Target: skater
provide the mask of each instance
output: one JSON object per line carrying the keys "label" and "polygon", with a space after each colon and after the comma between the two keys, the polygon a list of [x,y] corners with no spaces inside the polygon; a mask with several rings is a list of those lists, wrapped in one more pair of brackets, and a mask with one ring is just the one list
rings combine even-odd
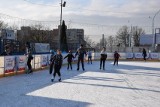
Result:
{"label": "skater", "polygon": [[88,65],[90,61],[91,65],[92,63],[92,55],[91,51],[88,51],[87,56],[88,54]]}
{"label": "skater", "polygon": [[61,55],[61,51],[59,50],[57,50],[57,54],[53,57],[52,63],[54,64],[54,71],[53,76],[51,80],[51,82],[53,82],[55,78],[56,74],[58,74],[59,78],[59,82],[61,82],[61,75],[60,71],[63,61],[63,56]]}
{"label": "skater", "polygon": [[33,57],[30,50],[28,53],[28,57],[27,62],[28,70],[27,74],[32,73],[33,73],[31,62],[33,59]]}
{"label": "skater", "polygon": [[83,71],[85,71],[84,66],[84,54],[87,55],[85,49],[84,50],[82,43],[79,49],[78,47],[76,54],[75,55],[75,59],[78,54],[78,60],[77,67],[77,71],[79,71],[79,65],[81,60],[81,62]]}
{"label": "skater", "polygon": [[117,64],[118,67],[118,61],[120,56],[118,52],[116,51],[115,50],[114,57],[114,64],[113,65]]}
{"label": "skater", "polygon": [[143,47],[143,52],[142,53],[144,61],[146,61],[146,58],[147,54],[145,49]]}
{"label": "skater", "polygon": [[49,70],[49,74],[52,74],[53,68],[54,63],[53,63],[54,51],[51,52],[50,65]]}
{"label": "skater", "polygon": [[68,61],[68,65],[67,70],[69,70],[69,65],[72,71],[72,60],[74,57],[70,49],[68,55],[64,57],[65,58],[63,59],[68,58],[67,61]]}
{"label": "skater", "polygon": [[100,70],[102,67],[102,62],[103,64],[103,70],[105,70],[105,62],[107,58],[106,48],[104,46],[101,52],[100,63]]}

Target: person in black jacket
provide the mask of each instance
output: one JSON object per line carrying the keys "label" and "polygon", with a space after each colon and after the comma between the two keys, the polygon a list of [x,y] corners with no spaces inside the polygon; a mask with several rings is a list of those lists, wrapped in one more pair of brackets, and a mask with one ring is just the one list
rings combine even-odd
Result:
{"label": "person in black jacket", "polygon": [[67,61],[68,61],[68,65],[67,70],[69,70],[69,65],[72,71],[72,60],[74,57],[70,49],[68,55],[64,57],[65,58],[63,59],[68,58]]}
{"label": "person in black jacket", "polygon": [[27,71],[28,74],[33,72],[31,64],[31,62],[33,59],[33,57],[30,51],[29,50],[28,55],[27,65],[28,67],[28,73]]}
{"label": "person in black jacket", "polygon": [[59,82],[61,82],[61,75],[60,71],[63,61],[63,56],[61,55],[61,51],[59,50],[57,50],[57,54],[53,57],[52,63],[54,64],[54,69],[53,78],[50,80],[53,82],[55,78],[56,74],[58,74],[59,78]]}
{"label": "person in black jacket", "polygon": [[142,53],[144,61],[146,61],[147,54],[145,49],[143,47],[143,52]]}
{"label": "person in black jacket", "polygon": [[105,62],[107,58],[106,48],[104,46],[101,52],[100,63],[100,70],[102,67],[102,63],[103,65],[103,70],[105,70]]}
{"label": "person in black jacket", "polygon": [[77,49],[77,53],[76,51],[75,58],[78,54],[78,59],[77,68],[77,72],[79,69],[79,65],[80,61],[81,61],[83,72],[85,70],[84,67],[84,55],[87,55],[85,49],[84,50],[82,43],[80,47],[80,48]]}
{"label": "person in black jacket", "polygon": [[118,61],[120,56],[118,52],[116,51],[115,50],[114,57],[114,64],[113,65],[117,64],[118,67]]}
{"label": "person in black jacket", "polygon": [[51,55],[50,61],[49,74],[52,74],[53,68],[54,62],[53,64],[54,52],[52,52]]}

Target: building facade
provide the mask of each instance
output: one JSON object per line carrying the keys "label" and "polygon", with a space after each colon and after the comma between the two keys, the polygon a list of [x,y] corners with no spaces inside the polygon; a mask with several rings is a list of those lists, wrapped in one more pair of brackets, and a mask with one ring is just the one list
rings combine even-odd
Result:
{"label": "building facade", "polygon": [[16,35],[14,30],[5,29],[1,29],[3,30],[0,30],[0,54],[7,51],[7,53],[13,54],[14,53],[18,53],[19,51],[19,41],[16,40]]}
{"label": "building facade", "polygon": [[[29,27],[21,27],[21,29],[17,31],[17,39],[22,43],[20,44],[24,46],[21,47],[21,50],[25,51],[25,46],[26,42],[37,43],[48,43],[50,44],[50,48],[54,50],[57,50],[59,48],[60,44],[59,29],[47,30],[35,30],[35,29],[33,30]],[[80,44],[84,44],[85,43],[84,40],[84,30],[82,29],[67,29],[66,31],[66,35],[67,39],[68,49],[71,50],[76,51],[77,49],[80,45]]]}

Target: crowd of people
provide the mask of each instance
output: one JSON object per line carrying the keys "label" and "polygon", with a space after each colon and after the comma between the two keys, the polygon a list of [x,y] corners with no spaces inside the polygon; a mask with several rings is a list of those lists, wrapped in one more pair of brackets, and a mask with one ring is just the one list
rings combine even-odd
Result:
{"label": "crowd of people", "polygon": [[[87,55],[88,59],[88,64],[92,64],[92,52],[90,51],[86,52],[85,47],[84,49],[83,45],[80,45],[80,46],[77,50],[74,56],[72,52],[70,49],[67,55],[63,58],[61,51],[62,50],[57,50],[55,56],[53,51],[50,59],[50,62],[49,73],[53,75],[51,79],[52,83],[54,80],[57,73],[59,77],[59,83],[61,80],[61,74],[60,70],[62,66],[63,62],[63,60],[67,58],[68,66],[67,65],[67,70],[71,69],[72,71],[72,65],[73,59],[77,57],[78,55],[77,66],[77,71],[79,71],[80,67],[80,62],[82,66],[82,70],[85,71],[84,63],[84,59]],[[100,71],[101,69],[105,70],[105,63],[107,58],[107,54],[106,49],[107,48],[103,47],[101,52],[100,53]],[[32,67],[31,64],[32,59],[33,61],[33,57],[30,50],[29,52],[28,50],[27,57],[27,63],[28,71],[26,73],[28,74],[33,73]],[[113,65],[115,66],[116,64],[118,67],[118,63],[120,56],[120,54],[116,51],[115,50],[114,57],[114,61]],[[145,49],[143,48],[142,55],[145,62],[146,60],[147,54]],[[3,55],[8,55],[7,52],[9,51],[7,51],[2,54]]]}
{"label": "crowd of people", "polygon": [[[53,75],[51,79],[52,83],[54,80],[57,73],[59,77],[59,82],[61,82],[61,75],[60,71],[63,61],[63,59],[67,58],[68,66],[67,65],[67,70],[71,69],[72,71],[72,63],[73,59],[77,57],[78,55],[77,66],[77,71],[79,71],[80,67],[80,62],[82,66],[82,70],[85,71],[84,64],[84,59],[87,55],[88,57],[88,64],[92,64],[92,55],[91,51],[86,52],[84,47],[82,46],[84,45],[80,45],[80,48],[78,48],[74,56],[72,52],[70,49],[67,55],[63,58],[63,57],[60,50],[57,50],[57,51],[56,55],[51,54],[53,55],[51,55],[50,64],[49,73],[52,74],[52,70],[53,72],[54,70]],[[102,67],[103,64],[103,70],[105,70],[105,62],[107,58],[106,48],[104,46],[101,52],[100,63],[100,70]],[[115,51],[114,56],[114,66],[116,63],[118,67],[118,60],[120,56],[117,51]]]}

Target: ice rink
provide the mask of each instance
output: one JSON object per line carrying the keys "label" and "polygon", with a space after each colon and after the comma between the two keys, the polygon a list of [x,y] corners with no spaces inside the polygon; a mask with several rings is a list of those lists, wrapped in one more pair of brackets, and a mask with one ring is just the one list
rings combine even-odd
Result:
{"label": "ice rink", "polygon": [[76,71],[76,64],[73,65],[73,70],[67,71],[67,66],[63,66],[61,70],[62,76],[62,82],[58,82],[58,78],[55,79],[55,82],[51,83],[51,75],[49,75],[48,69],[32,73],[34,74],[24,74],[16,76],[8,77],[0,79],[0,107],[160,107],[160,62],[142,62],[120,61],[118,66],[113,66],[113,62],[107,60],[106,66],[106,70],[99,70],[99,62],[93,62],[93,64],[89,64],[85,63],[85,67],[86,71],[82,71],[82,68],[80,71]]}

